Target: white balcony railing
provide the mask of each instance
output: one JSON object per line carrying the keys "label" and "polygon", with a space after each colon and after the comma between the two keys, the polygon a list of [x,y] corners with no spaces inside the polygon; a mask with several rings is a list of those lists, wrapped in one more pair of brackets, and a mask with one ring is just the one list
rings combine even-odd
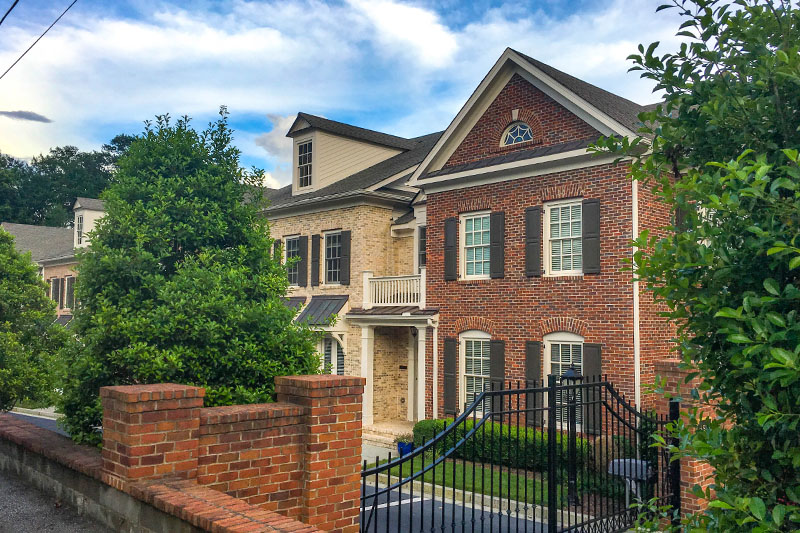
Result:
{"label": "white balcony railing", "polygon": [[423,267],[420,274],[412,275],[377,277],[373,277],[372,272],[368,271],[363,272],[364,294],[363,308],[368,309],[380,306],[417,306],[421,308],[425,308],[425,271]]}

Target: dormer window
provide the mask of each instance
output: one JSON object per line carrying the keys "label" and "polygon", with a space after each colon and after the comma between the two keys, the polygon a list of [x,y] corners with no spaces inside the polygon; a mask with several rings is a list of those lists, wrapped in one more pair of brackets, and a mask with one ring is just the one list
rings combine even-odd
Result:
{"label": "dormer window", "polygon": [[77,241],[78,245],[83,243],[83,215],[78,215],[76,218],[76,223]]}
{"label": "dormer window", "polygon": [[298,144],[298,187],[301,188],[310,186],[312,182],[312,141],[310,140]]}
{"label": "dormer window", "polygon": [[502,137],[501,142],[501,146],[510,146],[516,144],[532,141],[533,137],[532,131],[529,125],[524,122],[514,122],[507,128]]}

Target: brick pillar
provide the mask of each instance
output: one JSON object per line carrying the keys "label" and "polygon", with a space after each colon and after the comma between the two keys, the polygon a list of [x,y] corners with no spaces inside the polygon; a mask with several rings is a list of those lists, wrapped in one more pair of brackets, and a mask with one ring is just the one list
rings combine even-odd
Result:
{"label": "brick pillar", "polygon": [[365,382],[365,378],[341,376],[316,375],[303,376],[275,377],[275,387],[278,401],[301,405],[307,410],[304,416],[308,432],[304,451],[303,500],[300,521],[326,531],[354,533],[359,531],[361,481],[360,471],[362,448],[362,398]]}
{"label": "brick pillar", "polygon": [[205,393],[203,388],[168,383],[162,384],[102,387],[100,393],[103,410],[103,472],[127,482],[169,476],[195,478],[197,473],[200,414]]}
{"label": "brick pillar", "polygon": [[[680,461],[680,471],[681,475],[680,490],[681,511],[683,516],[702,511],[707,507],[709,501],[697,497],[692,493],[692,489],[696,484],[704,489],[713,482],[713,468],[707,463],[699,460],[684,457]],[[681,397],[681,415],[685,416],[688,408],[693,407],[688,391],[698,386],[700,381],[697,377],[687,384],[685,379],[689,371],[680,368],[681,361],[677,359],[655,360],[655,375],[666,380],[665,391]],[[662,397],[657,400],[657,410],[660,414],[669,415],[669,401]],[[704,408],[710,415],[710,405]]]}

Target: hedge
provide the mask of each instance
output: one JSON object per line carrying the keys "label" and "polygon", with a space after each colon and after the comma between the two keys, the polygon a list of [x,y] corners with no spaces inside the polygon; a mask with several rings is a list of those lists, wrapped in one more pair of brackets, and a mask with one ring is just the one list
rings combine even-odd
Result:
{"label": "hedge", "polygon": [[[487,422],[480,428],[464,443],[454,451],[453,457],[472,461],[545,472],[548,465],[548,433],[540,429]],[[419,421],[413,429],[415,447],[422,446],[454,422],[453,418]],[[468,418],[431,449],[435,455],[440,455],[448,450],[474,427],[475,421]],[[576,441],[576,456],[578,468],[589,465],[591,454],[589,440],[578,437]],[[564,467],[568,464],[568,439],[560,431],[556,436],[558,463]]]}

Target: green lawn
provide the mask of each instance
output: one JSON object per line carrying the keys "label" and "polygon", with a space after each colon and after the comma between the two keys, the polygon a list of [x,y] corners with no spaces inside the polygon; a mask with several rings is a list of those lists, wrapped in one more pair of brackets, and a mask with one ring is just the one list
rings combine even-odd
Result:
{"label": "green lawn", "polygon": [[[528,503],[547,504],[547,482],[538,478],[537,474],[531,475],[521,471],[518,476],[514,469],[509,470],[474,464],[470,462],[463,463],[459,460],[443,462],[435,468],[425,473],[424,482],[477,494],[490,495]],[[402,466],[402,477],[406,477],[430,465],[432,460],[418,456],[413,459],[391,469],[392,484],[397,481]],[[419,477],[414,481],[420,481]]]}

